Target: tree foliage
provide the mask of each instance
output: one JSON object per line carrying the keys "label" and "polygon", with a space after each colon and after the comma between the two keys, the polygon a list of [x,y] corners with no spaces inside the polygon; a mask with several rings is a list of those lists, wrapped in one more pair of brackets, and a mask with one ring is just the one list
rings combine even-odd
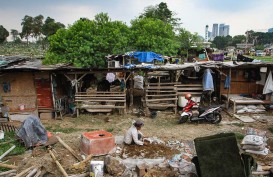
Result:
{"label": "tree foliage", "polygon": [[237,35],[233,37],[232,40],[232,46],[235,46],[236,48],[236,44],[242,43],[246,41],[246,39],[245,35]]}
{"label": "tree foliage", "polygon": [[176,13],[168,9],[167,3],[161,2],[160,4],[153,6],[149,6],[144,9],[144,13],[143,13],[138,17],[143,18],[149,18],[158,19],[162,21],[166,24],[167,23],[171,24],[173,27],[177,27],[180,23],[180,18],[175,18]]}
{"label": "tree foliage", "polygon": [[196,46],[197,50],[201,49],[201,41],[197,33],[192,34],[192,33],[183,28],[182,27],[179,31],[179,34],[177,36],[177,40],[179,43],[179,53],[180,55],[184,55],[188,56],[188,52],[191,47]]}
{"label": "tree foliage", "polygon": [[131,34],[132,32],[131,41],[131,45],[135,50],[142,51],[152,51],[165,55],[176,55],[177,51],[179,47],[177,42],[175,39],[175,33],[173,32],[173,28],[170,24],[166,24],[162,21],[157,19],[147,18],[140,18],[131,21]]}
{"label": "tree foliage", "polygon": [[12,36],[13,41],[16,41],[18,37],[19,33],[16,29],[11,29],[11,32],[10,32]]}
{"label": "tree foliage", "polygon": [[71,63],[79,67],[105,67],[105,59],[104,59],[107,54],[118,54],[123,53],[128,50],[126,48],[129,38],[129,30],[127,26],[123,23],[119,21],[111,21],[108,15],[104,13],[100,13],[95,16],[95,20],[81,19],[77,21],[71,26],[67,29],[60,29],[53,35],[49,37],[50,46],[45,58],[44,63],[46,64],[67,63]]}
{"label": "tree foliage", "polygon": [[28,44],[29,37],[31,36],[31,35],[33,31],[33,17],[26,15],[25,16],[22,20],[21,27],[22,25],[22,30],[20,34],[20,35],[23,40],[24,37],[27,41]]}
{"label": "tree foliage", "polygon": [[58,29],[65,28],[65,25],[59,22],[55,22],[55,19],[51,18],[52,17],[47,17],[45,21],[43,26],[42,27],[42,31],[41,29],[43,36],[44,34],[46,38],[47,38],[52,35],[56,33]]}
{"label": "tree foliage", "polygon": [[7,37],[9,36],[9,32],[1,25],[0,26],[0,43],[4,43],[2,42],[6,41]]}
{"label": "tree foliage", "polygon": [[45,18],[41,15],[39,15],[33,18],[32,30],[32,34],[33,36],[36,40],[39,39],[42,33],[42,28],[44,24],[43,19]]}

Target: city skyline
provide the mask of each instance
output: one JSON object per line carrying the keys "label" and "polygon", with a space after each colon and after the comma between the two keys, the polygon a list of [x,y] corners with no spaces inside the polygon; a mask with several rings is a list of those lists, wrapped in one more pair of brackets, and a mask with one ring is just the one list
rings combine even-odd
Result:
{"label": "city skyline", "polygon": [[[175,18],[181,18],[182,23],[181,27],[193,33],[197,32],[200,35],[204,37],[205,35],[204,27],[208,24],[212,24],[215,22],[223,22],[231,26],[229,33],[231,36],[238,35],[244,35],[247,30],[252,29],[268,29],[273,27],[271,16],[273,16],[273,1],[269,0],[265,0],[261,3],[255,0],[242,0],[238,1],[232,0],[224,0],[220,1],[216,0],[193,0],[171,0],[167,1],[161,0],[135,0],[131,1],[119,0],[106,1],[90,0],[81,0],[77,1],[67,0],[62,0],[56,1],[50,0],[44,1],[24,0],[20,1],[12,0],[7,1],[2,1],[0,8],[0,25],[2,25],[10,32],[11,29],[22,30],[21,23],[25,15],[33,16],[42,15],[46,18],[48,16],[68,26],[73,24],[74,22],[82,17],[86,18],[93,19],[95,15],[101,12],[107,13],[112,20],[117,20],[122,21],[129,25],[131,20],[134,19],[144,12],[145,7],[154,6],[162,2],[166,2],[170,10],[176,13]],[[252,13],[254,12],[261,12],[259,13]]]}

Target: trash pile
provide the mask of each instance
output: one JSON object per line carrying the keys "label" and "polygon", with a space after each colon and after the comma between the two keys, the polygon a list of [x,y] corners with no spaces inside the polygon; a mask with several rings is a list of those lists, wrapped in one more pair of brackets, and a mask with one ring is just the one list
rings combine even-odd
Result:
{"label": "trash pile", "polygon": [[254,128],[248,127],[246,130],[246,135],[243,139],[241,145],[242,143],[242,149],[249,153],[261,155],[268,155],[269,151],[269,149],[265,146],[267,146],[267,142],[266,131],[262,131]]}

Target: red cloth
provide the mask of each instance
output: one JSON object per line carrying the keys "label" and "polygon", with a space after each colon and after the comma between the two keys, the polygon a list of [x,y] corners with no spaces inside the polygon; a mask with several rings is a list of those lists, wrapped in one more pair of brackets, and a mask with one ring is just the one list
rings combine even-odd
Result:
{"label": "red cloth", "polygon": [[183,112],[190,112],[193,106],[197,104],[192,100],[188,100],[187,104],[186,105],[183,109]]}

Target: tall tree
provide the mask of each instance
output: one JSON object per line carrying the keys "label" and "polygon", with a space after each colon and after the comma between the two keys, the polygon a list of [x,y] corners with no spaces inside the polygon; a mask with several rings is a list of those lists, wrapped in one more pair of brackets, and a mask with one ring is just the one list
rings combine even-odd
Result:
{"label": "tall tree", "polygon": [[0,26],[0,43],[4,43],[2,42],[6,41],[7,37],[9,36],[9,32],[1,25]]}
{"label": "tall tree", "polygon": [[31,35],[33,31],[33,17],[26,15],[25,16],[22,20],[21,27],[22,25],[22,33],[21,31],[20,35],[23,40],[24,37],[27,41],[28,44],[29,37],[31,36]]}
{"label": "tall tree", "polygon": [[167,3],[161,2],[160,4],[153,6],[149,6],[144,9],[144,13],[143,13],[138,17],[143,18],[150,18],[162,20],[165,24],[168,23],[172,25],[173,27],[177,27],[181,24],[180,21],[182,19],[178,18],[175,18],[176,13],[172,11],[168,8]]}
{"label": "tall tree", "polygon": [[217,38],[216,36],[212,42],[216,47],[216,48],[221,49],[225,49],[228,45],[228,41],[226,37],[222,36],[217,36]]}
{"label": "tall tree", "polygon": [[17,37],[18,39],[19,32],[15,29],[11,29],[11,32],[10,32],[12,36],[13,41],[16,41]]}
{"label": "tall tree", "polygon": [[201,41],[197,33],[192,34],[192,33],[183,28],[182,27],[179,31],[179,34],[177,36],[177,40],[179,44],[179,54],[181,55],[185,55],[187,59],[188,57],[188,52],[191,47],[196,46],[197,50],[201,49],[202,48],[201,43]]}
{"label": "tall tree", "polygon": [[162,54],[172,56],[172,55],[176,55],[178,47],[178,43],[175,40],[175,33],[173,32],[173,28],[170,24],[166,24],[162,21],[157,19],[147,18],[140,18],[131,21],[131,34],[132,32],[131,41],[131,45],[135,50],[144,51],[153,51]]}
{"label": "tall tree", "polygon": [[232,40],[232,46],[235,46],[236,48],[236,44],[237,44],[245,42],[246,38],[245,35],[237,35],[233,37]]}
{"label": "tall tree", "polygon": [[59,22],[55,22],[55,20],[53,18],[47,17],[42,28],[42,34],[46,36],[46,38],[47,38],[52,35],[56,33],[58,29],[65,28],[65,25]]}
{"label": "tall tree", "polygon": [[33,18],[32,33],[33,36],[36,40],[37,41],[40,37],[42,33],[43,19],[44,19],[43,15],[39,15]]}
{"label": "tall tree", "polygon": [[77,21],[71,26],[66,29],[60,29],[53,35],[48,38],[50,45],[49,49],[46,54],[45,60],[42,61],[46,64],[67,63],[71,63],[76,66],[83,67],[105,67],[105,56],[108,54],[117,54],[124,53],[127,49],[129,38],[129,30],[127,26],[123,23],[119,21],[111,21],[107,14],[103,13],[95,15],[95,20],[81,19]]}

